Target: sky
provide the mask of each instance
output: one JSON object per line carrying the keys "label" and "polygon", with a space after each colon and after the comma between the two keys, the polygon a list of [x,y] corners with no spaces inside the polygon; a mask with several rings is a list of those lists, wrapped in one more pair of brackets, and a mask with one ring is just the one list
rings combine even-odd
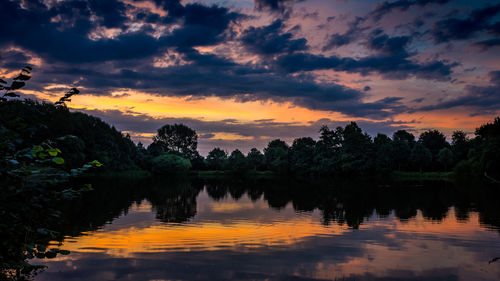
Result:
{"label": "sky", "polygon": [[463,130],[472,136],[475,128],[500,114],[500,1],[420,0],[373,1],[365,0],[206,0],[190,1],[168,0],[110,0],[104,1],[42,0],[0,1],[3,23],[0,27],[0,78],[13,78],[25,64],[33,67],[32,78],[23,91],[23,97],[54,102],[73,86],[82,92],[67,105],[71,110],[85,112],[99,117],[132,137],[134,141],[149,144],[157,129],[165,124],[182,123],[196,130],[199,136],[199,151],[203,155],[216,146],[231,152],[235,147],[247,153],[253,146],[262,149],[272,139],[280,138],[290,143],[296,138],[306,136],[317,138],[320,126],[336,127],[354,121],[369,134],[384,133],[390,135],[396,130],[405,129],[417,135],[428,129],[437,129],[450,136],[455,129]]}

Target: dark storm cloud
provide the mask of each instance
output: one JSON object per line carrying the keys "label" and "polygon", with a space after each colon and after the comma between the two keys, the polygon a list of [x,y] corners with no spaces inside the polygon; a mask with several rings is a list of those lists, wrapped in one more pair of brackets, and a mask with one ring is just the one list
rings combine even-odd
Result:
{"label": "dark storm cloud", "polygon": [[[188,48],[194,46],[213,45],[224,39],[223,33],[227,30],[229,24],[241,15],[230,11],[225,8],[214,6],[209,7],[197,4],[189,4],[183,7],[181,27],[174,29],[172,33],[155,39],[147,27],[137,31],[123,33],[114,38],[89,39],[88,32],[97,26],[101,21],[94,22],[90,20],[88,11],[75,18],[73,24],[69,25],[64,21],[60,22],[54,22],[50,19],[61,12],[70,13],[76,9],[79,10],[86,6],[83,2],[63,2],[62,7],[56,6],[50,9],[43,6],[38,9],[30,10],[23,9],[16,3],[3,0],[0,6],[0,10],[9,11],[3,18],[9,25],[0,25],[0,46],[6,46],[12,44],[17,45],[43,56],[46,59],[71,63],[102,62],[106,61],[145,58],[153,56],[168,47]],[[98,1],[96,5],[91,4],[87,7],[96,15],[102,15],[102,24],[107,27],[114,26],[122,26],[125,20],[113,14],[124,8],[123,4],[117,8],[110,2],[103,4]],[[111,7],[115,7],[111,13],[105,13]]]}
{"label": "dark storm cloud", "polygon": [[300,1],[302,0],[254,0],[255,9],[262,11],[263,10],[280,11],[284,11],[285,7],[288,3],[291,3]]}
{"label": "dark storm cloud", "polygon": [[406,11],[413,6],[418,6],[423,7],[429,4],[445,4],[451,1],[449,0],[397,0],[399,1],[388,2],[384,2],[377,4],[375,9],[368,15],[376,21],[378,21],[385,15],[392,12],[394,10]]}
{"label": "dark storm cloud", "polygon": [[414,62],[408,58],[408,54],[404,54],[379,55],[369,56],[359,59],[345,58],[334,56],[326,57],[322,55],[306,54],[302,54],[284,55],[279,57],[277,63],[282,69],[288,72],[308,71],[325,69],[329,69],[337,71],[345,71],[351,73],[358,73],[365,75],[376,73],[380,74],[388,79],[405,79],[409,77],[440,81],[448,81],[452,72],[452,68],[457,65],[454,63],[448,63],[444,61],[432,61],[421,63]]}
{"label": "dark storm cloud", "polygon": [[306,38],[292,39],[293,35],[292,33],[283,31],[284,25],[282,21],[278,19],[269,25],[261,27],[251,27],[243,32],[241,39],[246,48],[257,54],[268,55],[279,53],[291,53],[308,49]]}
{"label": "dark storm cloud", "polygon": [[485,40],[474,43],[474,45],[479,47],[484,50],[491,48],[491,47],[500,46],[500,38],[497,38],[493,39]]}
{"label": "dark storm cloud", "polygon": [[446,109],[464,106],[467,107],[474,107],[480,110],[482,114],[496,114],[500,108],[500,71],[491,71],[489,75],[491,86],[474,86],[470,85],[466,87],[466,94],[460,97],[434,105],[426,106],[419,109],[424,111],[431,110]]}
{"label": "dark storm cloud", "polygon": [[88,1],[90,9],[95,12],[96,16],[100,18],[102,25],[109,28],[122,27],[127,19],[125,15],[126,10],[126,6],[123,2],[115,0],[107,0],[105,1],[93,0]]}
{"label": "dark storm cloud", "polygon": [[451,40],[461,40],[470,38],[478,32],[485,31],[495,32],[498,23],[491,25],[490,20],[500,12],[500,4],[497,4],[474,10],[465,18],[450,18],[436,22],[430,31],[433,37],[434,41],[438,43],[447,42]]}
{"label": "dark storm cloud", "polygon": [[380,28],[372,31],[369,37],[365,43],[366,47],[376,52],[377,54],[364,57],[357,59],[347,57],[327,56],[305,53],[289,54],[278,57],[277,61],[277,65],[283,70],[290,73],[302,71],[308,71],[325,69],[329,69],[337,71],[343,71],[365,75],[377,73],[388,79],[405,79],[411,77],[422,79],[441,81],[449,81],[453,69],[457,64],[444,61],[434,60],[428,61],[421,63],[412,61],[409,57],[413,56],[406,49],[412,40],[411,36],[397,36],[391,37],[386,34]]}
{"label": "dark storm cloud", "polygon": [[408,56],[406,48],[412,39],[410,36],[400,36],[390,37],[386,34],[382,34],[383,30],[377,30],[373,32],[374,36],[369,39],[366,45],[370,49],[375,50],[379,52],[391,55],[396,55],[400,54]]}
{"label": "dark storm cloud", "polygon": [[165,44],[182,48],[197,46],[213,45],[225,39],[224,34],[230,23],[242,17],[239,13],[231,12],[226,8],[215,6],[208,7],[198,4],[189,4],[184,7],[184,21],[182,26],[174,30],[171,35],[165,38]]}
{"label": "dark storm cloud", "polygon": [[[43,60],[43,65],[30,82],[30,90],[40,90],[50,82],[81,87],[87,94],[108,95],[113,91],[127,89],[137,90],[160,95],[184,96],[194,98],[214,96],[242,101],[262,100],[289,101],[294,105],[320,110],[337,111],[350,116],[380,119],[390,117],[408,110],[400,97],[392,97],[365,103],[369,88],[354,89],[334,83],[320,83],[310,71],[326,69],[364,75],[379,75],[386,79],[401,79],[414,78],[439,81],[451,81],[452,70],[458,63],[434,59],[416,61],[419,37],[411,35],[389,36],[387,28],[365,27],[367,16],[354,18],[346,32],[332,35],[323,50],[358,42],[371,54],[364,57],[345,57],[312,53],[313,46],[309,47],[307,39],[294,37],[295,32],[286,28],[288,18],[282,17],[265,26],[251,26],[238,35],[236,26],[250,17],[227,8],[196,3],[184,4],[176,0],[156,0],[150,1],[167,13],[156,14],[154,10],[134,6],[134,2],[143,2],[147,0],[121,1],[68,1],[53,1],[48,5],[35,1],[0,1],[0,10],[10,12],[3,14],[3,20],[10,24],[0,26],[0,47],[4,50],[14,47],[27,51],[4,51],[0,60],[1,68],[16,69],[38,56]],[[500,34],[500,22],[490,23],[499,12],[500,4],[470,11],[467,18],[447,18],[449,24],[443,23],[442,38],[452,38],[447,34],[458,28],[452,24],[457,21],[472,22],[472,30],[481,30],[490,37]],[[227,39],[242,45],[262,59],[256,64],[240,64],[220,54],[199,53],[195,46],[221,46]],[[435,0],[399,1],[381,3],[372,11],[371,16],[380,17],[392,11],[409,9],[413,6],[423,7],[429,4],[443,4],[449,1]],[[255,2],[256,8],[280,11],[297,1],[260,1]],[[95,37],[101,29],[111,27],[121,32],[110,38]],[[498,45],[498,39],[481,38],[475,45],[486,48]],[[155,67],[158,58],[171,57],[166,66]],[[414,48],[408,51],[411,43]]]}
{"label": "dark storm cloud", "polygon": [[24,67],[24,66],[29,65],[29,60],[32,58],[23,52],[21,52],[14,50],[0,50],[0,68],[4,69],[13,70],[19,70]]}
{"label": "dark storm cloud", "polygon": [[[127,88],[140,89],[160,95],[194,96],[201,97],[214,96],[236,98],[241,101],[262,100],[290,101],[294,104],[316,109],[338,111],[353,116],[370,116],[374,118],[384,118],[396,112],[381,109],[403,110],[393,101],[383,101],[371,103],[362,103],[363,92],[335,84],[320,84],[308,79],[300,79],[291,76],[275,75],[268,73],[248,72],[246,68],[225,66],[217,67],[212,65],[204,67],[196,63],[196,65],[186,65],[148,71],[123,70],[117,74],[95,72],[83,70],[76,70],[75,73],[86,73],[83,85],[88,88],[87,92],[92,94],[92,88],[101,91],[105,88],[111,90],[115,88]],[[56,70],[62,75],[69,70]]]}

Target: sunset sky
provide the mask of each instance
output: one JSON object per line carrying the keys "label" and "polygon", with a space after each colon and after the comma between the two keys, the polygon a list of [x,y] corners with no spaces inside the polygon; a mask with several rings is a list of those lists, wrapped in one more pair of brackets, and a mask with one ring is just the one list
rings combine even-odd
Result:
{"label": "sunset sky", "polygon": [[294,138],[305,136],[317,137],[321,124],[333,127],[355,121],[371,135],[381,132],[391,134],[398,129],[407,129],[417,134],[432,127],[449,135],[458,128],[473,134],[474,128],[500,115],[500,1],[420,0],[375,1],[367,0],[203,0],[193,1],[163,0],[118,0],[98,1],[42,0],[11,1],[0,1],[3,22],[0,26],[0,77],[6,79],[15,76],[24,65],[33,65],[32,79],[23,90],[24,97],[55,101],[72,86],[82,91],[67,105],[72,109],[98,116],[138,141],[149,144],[158,127],[168,123],[184,123],[199,132],[199,151],[204,155],[216,145],[229,151],[239,147],[245,154],[252,147],[263,148],[271,139],[280,138],[290,143]]}

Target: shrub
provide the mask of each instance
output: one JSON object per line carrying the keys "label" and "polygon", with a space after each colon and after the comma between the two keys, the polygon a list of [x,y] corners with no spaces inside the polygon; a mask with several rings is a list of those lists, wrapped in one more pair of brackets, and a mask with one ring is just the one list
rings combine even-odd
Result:
{"label": "shrub", "polygon": [[191,167],[191,162],[187,159],[177,155],[171,154],[162,154],[152,159],[152,172],[156,174],[160,174],[177,173],[187,172]]}

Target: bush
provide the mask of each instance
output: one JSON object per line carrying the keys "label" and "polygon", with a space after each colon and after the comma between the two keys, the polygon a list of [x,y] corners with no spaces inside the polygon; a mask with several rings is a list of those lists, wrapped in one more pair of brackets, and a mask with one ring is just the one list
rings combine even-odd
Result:
{"label": "bush", "polygon": [[171,154],[163,154],[156,157],[152,160],[152,172],[156,174],[160,174],[177,173],[187,172],[191,167],[191,162],[187,159],[177,155]]}

